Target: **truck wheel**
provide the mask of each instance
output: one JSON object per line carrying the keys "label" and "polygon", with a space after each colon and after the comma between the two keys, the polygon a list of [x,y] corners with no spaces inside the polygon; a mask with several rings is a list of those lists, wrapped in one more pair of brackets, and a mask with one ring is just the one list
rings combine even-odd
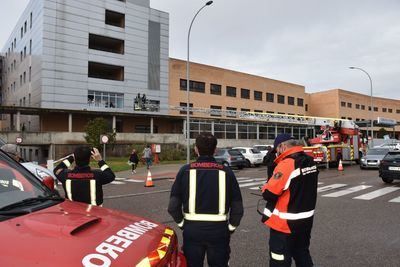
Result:
{"label": "truck wheel", "polygon": [[388,183],[389,184],[393,182],[393,179],[382,177],[383,182]]}

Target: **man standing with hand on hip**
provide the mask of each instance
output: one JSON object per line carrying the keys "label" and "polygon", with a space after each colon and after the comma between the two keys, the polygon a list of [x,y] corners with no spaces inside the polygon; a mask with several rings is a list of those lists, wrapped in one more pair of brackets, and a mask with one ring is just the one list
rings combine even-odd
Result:
{"label": "man standing with hand on hip", "polygon": [[198,267],[203,266],[205,255],[207,255],[208,265],[212,267],[227,267],[230,255],[230,236],[239,225],[243,214],[243,206],[241,194],[239,186],[235,176],[230,168],[217,163],[213,156],[215,152],[217,144],[217,139],[212,135],[208,133],[202,133],[196,139],[195,152],[199,156],[196,162],[183,166],[178,173],[174,183],[172,187],[168,211],[181,229],[183,229],[183,250],[189,267]]}
{"label": "man standing with hand on hip", "polygon": [[262,189],[263,198],[267,201],[262,220],[270,229],[270,238],[269,242],[270,256],[270,266],[284,266],[291,267],[292,257],[295,261],[296,265],[306,267],[313,266],[313,262],[309,250],[311,234],[313,223],[314,212],[316,204],[318,179],[318,170],[313,158],[305,154],[301,146],[288,134],[279,134],[275,140],[274,147],[277,151],[277,157],[275,161],[277,165],[271,177]]}

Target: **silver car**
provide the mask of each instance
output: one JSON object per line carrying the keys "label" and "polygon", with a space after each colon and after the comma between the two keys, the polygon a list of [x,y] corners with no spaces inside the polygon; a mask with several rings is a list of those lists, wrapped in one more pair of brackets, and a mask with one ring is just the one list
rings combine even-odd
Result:
{"label": "silver car", "polygon": [[381,161],[390,150],[389,148],[385,148],[379,147],[381,148],[372,148],[368,150],[366,155],[365,156],[361,158],[360,164],[360,168],[363,169],[370,168],[374,168],[378,169]]}

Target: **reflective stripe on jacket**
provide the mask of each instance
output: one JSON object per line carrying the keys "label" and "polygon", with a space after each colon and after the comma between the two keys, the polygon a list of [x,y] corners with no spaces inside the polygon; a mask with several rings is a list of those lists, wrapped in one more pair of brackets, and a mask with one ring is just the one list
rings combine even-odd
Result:
{"label": "reflective stripe on jacket", "polygon": [[[76,201],[98,206],[103,203],[103,194],[102,185],[110,183],[115,180],[115,175],[109,167],[103,160],[98,162],[100,170],[92,170],[89,166],[81,167],[76,167],[72,170],[68,170],[67,167],[71,163],[62,162],[55,168],[54,172],[57,178],[62,184],[67,198],[72,201]],[[62,168],[61,172],[55,171]]]}
{"label": "reflective stripe on jacket", "polygon": [[262,189],[264,199],[268,200],[264,213],[265,224],[275,230],[286,233],[290,233],[299,231],[303,231],[312,227],[317,195],[318,173],[317,167],[312,158],[305,154],[301,147],[293,147],[281,154],[276,160],[277,165],[272,176]]}
{"label": "reflective stripe on jacket", "polygon": [[200,156],[197,162],[183,166],[178,173],[171,190],[171,196],[168,211],[174,219],[178,226],[182,227],[184,221],[201,222],[220,222],[229,221],[229,228],[232,232],[238,226],[243,215],[243,207],[240,189],[235,176],[231,170],[216,162],[213,157]]}

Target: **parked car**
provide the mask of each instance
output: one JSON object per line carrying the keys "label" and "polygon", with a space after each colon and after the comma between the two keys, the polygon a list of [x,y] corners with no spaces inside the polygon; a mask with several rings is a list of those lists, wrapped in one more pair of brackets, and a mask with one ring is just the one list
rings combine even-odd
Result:
{"label": "parked car", "polygon": [[361,158],[360,163],[360,167],[361,169],[370,168],[379,168],[380,163],[381,161],[390,150],[389,148],[371,148],[367,151],[366,155]]}
{"label": "parked car", "polygon": [[60,197],[58,193],[53,190],[54,180],[48,176],[41,181],[18,163],[0,151],[0,234],[2,241],[0,245],[0,265],[21,267],[30,266],[52,267],[89,266],[165,266],[186,267],[185,257],[178,251],[177,237],[173,230],[157,222],[126,213],[78,202],[73,202]]}
{"label": "parked car", "polygon": [[391,183],[396,179],[400,180],[400,151],[390,151],[381,161],[380,167],[379,170],[379,175],[385,183]]}
{"label": "parked car", "polygon": [[260,166],[263,162],[263,156],[261,152],[258,149],[250,147],[235,147],[231,149],[233,149],[238,151],[243,154],[243,155],[245,158],[247,163],[246,166],[249,167],[252,165],[253,165],[256,167]]}
{"label": "parked car", "polygon": [[217,162],[226,166],[232,167],[236,167],[239,169],[243,169],[247,164],[245,157],[244,157],[239,151],[228,148],[218,148],[214,156]]}
{"label": "parked car", "polygon": [[[51,177],[56,181],[57,181],[57,179],[54,174],[52,170],[48,170],[48,169],[33,162],[28,162],[21,158],[20,159],[20,163],[26,168],[34,175],[41,180],[42,180],[46,177],[50,176]],[[7,143],[4,140],[0,138],[0,147]]]}
{"label": "parked car", "polygon": [[269,145],[255,145],[252,147],[257,149],[262,153],[263,157],[263,163],[266,164],[266,155],[267,155],[269,151],[273,149],[273,146]]}

